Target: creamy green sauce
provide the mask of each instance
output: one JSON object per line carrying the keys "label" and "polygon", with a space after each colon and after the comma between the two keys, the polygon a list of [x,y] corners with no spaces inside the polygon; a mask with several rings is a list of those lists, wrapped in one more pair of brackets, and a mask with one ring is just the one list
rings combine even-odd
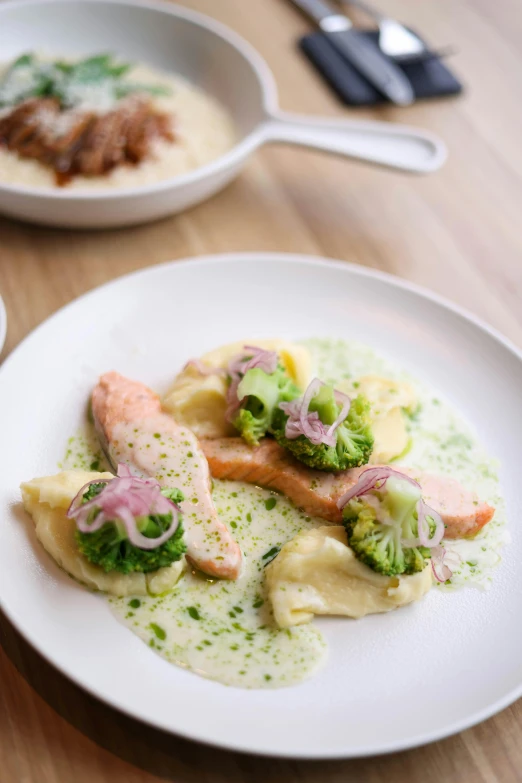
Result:
{"label": "creamy green sauce", "polygon": [[[169,661],[209,678],[239,687],[270,688],[291,685],[311,675],[324,662],[326,645],[319,631],[312,624],[284,630],[275,628],[264,588],[264,567],[283,545],[300,531],[325,523],[321,520],[306,517],[285,498],[260,488],[236,482],[214,481],[213,494],[220,518],[227,526],[242,548],[245,563],[242,575],[236,582],[212,580],[195,571],[186,572],[172,593],[161,597],[108,599],[114,614],[156,652]],[[487,588],[491,582],[494,568],[500,560],[500,549],[506,540],[504,504],[500,493],[496,462],[485,453],[470,425],[441,397],[363,345],[353,342],[314,339],[305,343],[313,355],[316,374],[327,381],[355,380],[363,375],[376,374],[409,382],[415,388],[421,407],[409,423],[412,445],[409,451],[398,463],[440,474],[450,474],[496,508],[495,518],[472,540],[446,542],[447,548],[458,554],[460,561],[451,580],[437,589],[447,590],[467,585]],[[107,465],[90,426],[68,441],[66,454],[60,468],[106,470]]]}
{"label": "creamy green sauce", "polygon": [[264,567],[276,553],[269,551],[282,545],[301,530],[313,527],[312,520],[297,512],[286,499],[261,489],[234,482],[216,482],[213,493],[220,518],[231,531],[242,548],[244,560],[243,573],[237,581],[212,580],[195,571],[187,572],[173,593],[159,598],[140,599],[140,607],[130,606],[128,599],[109,599],[113,611],[154,650],[171,662],[210,678],[235,686],[254,688],[287,686],[305,679],[319,666],[326,652],[326,646],[319,631],[312,625],[283,630],[275,627],[270,606],[264,592]]}
{"label": "creamy green sauce", "polygon": [[479,442],[472,426],[439,394],[379,355],[367,346],[356,342],[313,339],[305,343],[315,358],[315,371],[324,381],[354,380],[370,373],[409,382],[414,387],[420,405],[419,410],[409,422],[412,447],[397,463],[418,468],[426,472],[452,476],[466,487],[475,491],[482,502],[486,501],[496,509],[494,519],[472,539],[445,541],[446,549],[458,555],[452,579],[444,585],[436,585],[443,590],[464,586],[473,586],[487,589],[492,581],[494,568],[500,561],[501,547],[510,539],[505,527],[505,505],[501,494],[498,473],[498,461],[489,456]]}
{"label": "creamy green sauce", "polygon": [[94,427],[91,422],[86,422],[85,426],[73,435],[68,438],[66,450],[63,459],[58,463],[58,467],[62,470],[74,470],[97,471],[102,472],[111,470],[108,462],[99,444]]}

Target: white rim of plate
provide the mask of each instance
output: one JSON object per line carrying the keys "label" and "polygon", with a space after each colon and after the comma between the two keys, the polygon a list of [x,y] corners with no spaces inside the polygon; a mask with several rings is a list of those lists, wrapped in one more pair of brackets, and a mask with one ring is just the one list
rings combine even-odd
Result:
{"label": "white rim of plate", "polygon": [[[230,261],[241,261],[245,263],[259,263],[266,259],[307,265],[346,269],[347,273],[383,281],[394,287],[411,292],[424,299],[429,300],[454,313],[483,332],[487,333],[511,352],[518,360],[522,362],[522,351],[499,331],[465,308],[419,285],[382,271],[363,267],[352,262],[330,259],[320,256],[267,252],[235,252],[222,254],[198,256],[164,262],[120,276],[87,292],[56,311],[35,328],[9,355],[0,369],[0,383],[11,358],[19,349],[23,347],[49,322],[65,313],[79,301],[94,296],[98,290],[109,288],[128,278],[144,276],[160,268],[179,265],[195,264],[202,266]],[[0,608],[12,624],[28,643],[50,664],[82,689],[105,704],[133,718],[153,727],[188,740],[231,751],[266,757],[308,760],[360,758],[398,752],[422,746],[454,735],[486,720],[509,706],[522,696],[522,682],[503,697],[487,707],[462,720],[457,721],[440,730],[425,733],[404,741],[385,744],[376,750],[346,751],[307,754],[306,750],[297,755],[290,755],[280,752],[272,752],[245,745],[214,741],[178,730],[174,731],[162,721],[146,720],[130,710],[118,705],[98,689],[85,686],[79,677],[64,667],[57,666],[54,661],[39,649],[38,642],[31,630],[18,623],[13,614],[2,602],[0,597]]]}

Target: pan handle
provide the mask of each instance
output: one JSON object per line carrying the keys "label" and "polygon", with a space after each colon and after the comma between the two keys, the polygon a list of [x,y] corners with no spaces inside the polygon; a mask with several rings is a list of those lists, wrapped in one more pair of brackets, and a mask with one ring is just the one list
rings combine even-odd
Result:
{"label": "pan handle", "polygon": [[413,173],[429,173],[438,170],[443,164],[447,155],[445,144],[436,135],[413,127],[386,122],[339,119],[327,119],[277,112],[269,115],[263,126],[263,141],[267,143],[285,143],[303,146],[390,168]]}

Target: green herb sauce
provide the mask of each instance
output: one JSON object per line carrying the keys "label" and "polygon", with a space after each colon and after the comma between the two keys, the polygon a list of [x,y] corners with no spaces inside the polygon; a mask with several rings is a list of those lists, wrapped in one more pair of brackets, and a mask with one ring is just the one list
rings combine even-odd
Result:
{"label": "green herb sauce", "polygon": [[[241,546],[244,556],[244,572],[236,582],[220,581],[191,570],[183,577],[174,591],[166,596],[135,599],[108,599],[116,616],[160,655],[173,663],[229,685],[252,688],[274,688],[294,684],[311,675],[324,661],[327,646],[314,624],[283,630],[275,628],[264,588],[264,566],[300,531],[324,524],[322,520],[307,517],[282,496],[276,499],[271,492],[241,483],[214,480],[213,494],[221,520],[227,525]],[[313,355],[316,374],[324,380],[336,383],[370,374],[408,381],[416,390],[420,404],[419,410],[409,421],[411,447],[396,464],[412,465],[428,472],[451,475],[496,508],[495,519],[472,540],[446,542],[449,549],[458,553],[461,561],[450,582],[436,589],[445,590],[467,585],[487,588],[492,580],[494,568],[500,560],[500,549],[507,539],[504,506],[499,487],[496,462],[487,455],[479,443],[471,426],[446,403],[438,390],[428,389],[365,346],[355,343],[320,339],[306,342]],[[89,469],[95,461],[101,470],[107,469],[106,462],[90,429],[68,440],[66,455],[60,468]],[[183,485],[189,476],[183,475]]]}

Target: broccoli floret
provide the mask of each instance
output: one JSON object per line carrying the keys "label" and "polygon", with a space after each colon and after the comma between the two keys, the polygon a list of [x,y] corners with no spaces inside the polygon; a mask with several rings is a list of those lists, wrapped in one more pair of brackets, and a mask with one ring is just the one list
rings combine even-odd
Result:
{"label": "broccoli floret", "polygon": [[[389,576],[404,574],[412,574],[423,570],[431,554],[428,547],[408,545],[408,541],[416,539],[418,535],[417,503],[421,498],[421,490],[407,480],[390,477],[382,490],[373,490],[367,495],[351,499],[343,509],[343,522],[346,529],[349,545],[358,559],[376,572]],[[431,536],[435,527],[434,522],[427,517]]]}
{"label": "broccoli floret", "polygon": [[[335,432],[336,442],[333,447],[322,443],[315,445],[304,434],[292,440],[285,436],[285,432],[288,415],[279,410],[274,418],[273,432],[279,444],[287,449],[299,460],[312,468],[325,471],[339,471],[367,464],[371,455],[374,441],[371,428],[370,405],[368,401],[362,394],[351,401],[348,416]],[[336,401],[333,385],[323,385],[310,402],[309,412],[317,412],[322,423],[326,425],[333,425],[341,410],[341,406]]]}
{"label": "broccoli floret", "polygon": [[261,438],[265,436],[271,428],[274,415],[278,408],[279,403],[290,401],[300,396],[300,391],[283,369],[280,365],[274,373],[268,374],[258,367],[247,371],[238,386],[238,399],[242,401],[242,406],[234,421],[234,425],[250,446],[257,446]]}
{"label": "broccoli floret", "polygon": [[169,488],[165,487],[161,489],[161,494],[175,504],[178,504],[184,500],[184,495],[182,491],[176,488]]}
{"label": "broccoli floret", "polygon": [[[108,521],[97,531],[84,533],[78,530],[75,531],[75,538],[80,552],[91,562],[103,568],[105,572],[116,571],[126,574],[136,571],[146,573],[167,566],[180,559],[187,550],[183,538],[183,527],[181,519],[173,535],[157,549],[143,550],[131,544],[127,537],[124,527],[116,522]],[[156,538],[168,529],[172,521],[172,514],[158,514],[137,518],[137,525],[140,532],[148,538]],[[106,483],[93,483],[83,495],[83,502],[89,501],[104,489]],[[177,489],[162,488],[161,493],[173,502],[178,503],[184,499],[183,493]],[[94,509],[92,519],[94,520],[98,511]]]}

